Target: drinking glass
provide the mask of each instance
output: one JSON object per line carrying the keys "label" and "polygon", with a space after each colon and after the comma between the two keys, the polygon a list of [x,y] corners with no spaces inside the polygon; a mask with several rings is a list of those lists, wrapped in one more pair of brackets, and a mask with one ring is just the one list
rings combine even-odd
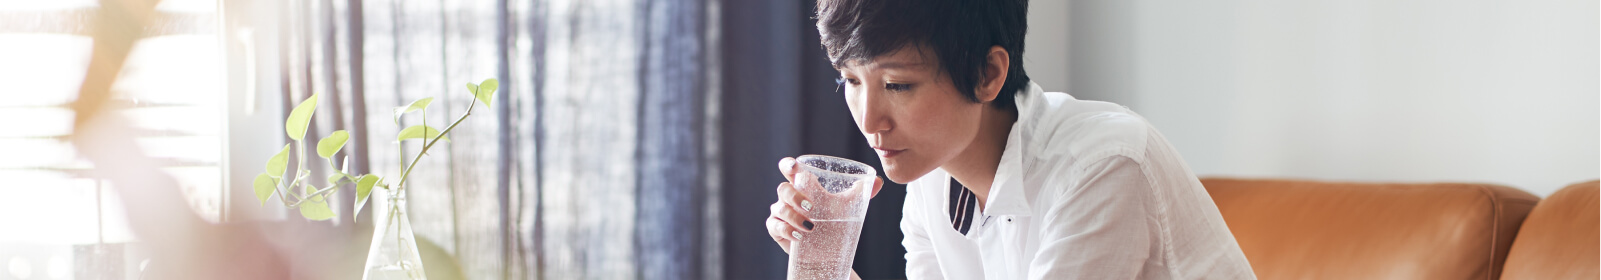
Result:
{"label": "drinking glass", "polygon": [[867,164],[843,158],[819,155],[804,155],[795,159],[801,168],[794,176],[794,188],[806,197],[813,207],[805,213],[815,227],[809,232],[804,234],[802,239],[791,243],[791,253],[788,265],[788,280],[829,280],[848,279],[851,266],[859,239],[863,221],[871,198],[872,186],[876,176],[876,170]]}

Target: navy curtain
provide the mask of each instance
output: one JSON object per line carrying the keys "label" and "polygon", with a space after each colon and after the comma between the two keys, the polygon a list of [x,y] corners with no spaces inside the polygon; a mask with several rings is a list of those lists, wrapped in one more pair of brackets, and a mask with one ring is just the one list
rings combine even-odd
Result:
{"label": "navy curtain", "polygon": [[[775,186],[784,180],[777,170],[778,158],[806,154],[824,154],[845,157],[881,167],[876,156],[856,128],[841,93],[836,91],[834,80],[839,74],[831,67],[820,45],[812,16],[813,1],[726,1],[721,8],[722,63],[722,112],[723,212],[725,279],[783,279],[788,258],[767,234],[763,223],[768,214],[768,206],[776,201]],[[899,224],[906,186],[886,181],[884,188],[871,202],[853,268],[865,279],[904,279],[904,251]]]}

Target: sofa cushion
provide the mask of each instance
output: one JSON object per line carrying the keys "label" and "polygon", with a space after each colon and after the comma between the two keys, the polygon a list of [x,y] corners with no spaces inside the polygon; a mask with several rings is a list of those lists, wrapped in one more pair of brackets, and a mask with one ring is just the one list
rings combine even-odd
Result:
{"label": "sofa cushion", "polygon": [[1202,180],[1260,279],[1496,279],[1509,247],[1524,217],[1539,199],[1524,191],[1498,185],[1445,183],[1427,184],[1396,184],[1212,178]]}
{"label": "sofa cushion", "polygon": [[1598,201],[1598,188],[1601,182],[1592,181],[1566,187],[1542,200],[1532,211],[1524,222],[1507,258],[1501,279],[1601,279],[1601,248],[1601,216]]}

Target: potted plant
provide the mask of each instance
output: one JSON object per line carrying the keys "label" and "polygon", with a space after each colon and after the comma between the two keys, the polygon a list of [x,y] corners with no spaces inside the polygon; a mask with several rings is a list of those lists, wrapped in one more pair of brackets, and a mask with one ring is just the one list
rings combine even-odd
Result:
{"label": "potted plant", "polygon": [[[411,112],[422,112],[422,124],[402,128],[396,135],[396,141],[422,140],[422,144],[408,165],[404,161],[398,180],[393,184],[387,184],[385,178],[375,174],[348,174],[348,165],[335,166],[334,155],[345,146],[349,138],[348,132],[343,130],[335,131],[316,142],[316,152],[328,165],[331,175],[326,179],[327,187],[319,187],[308,179],[307,158],[302,155],[306,148],[305,133],[318,104],[318,95],[314,94],[296,106],[285,121],[285,131],[293,143],[289,143],[267,161],[265,171],[254,178],[253,187],[255,195],[263,205],[275,194],[286,207],[298,210],[304,218],[315,220],[327,220],[336,217],[328,203],[329,197],[343,187],[353,185],[356,192],[352,220],[373,193],[378,193],[379,198],[373,209],[375,225],[363,279],[426,279],[413,232],[408,219],[405,194],[406,180],[428,150],[441,141],[449,141],[447,134],[471,115],[478,102],[488,107],[499,85],[496,79],[488,79],[478,84],[468,83],[467,88],[477,101],[470,103],[466,112],[441,131],[427,124],[426,111],[434,98],[422,98],[394,110],[394,120],[398,126],[401,117]],[[287,169],[289,160],[297,161],[296,169],[291,172]]]}

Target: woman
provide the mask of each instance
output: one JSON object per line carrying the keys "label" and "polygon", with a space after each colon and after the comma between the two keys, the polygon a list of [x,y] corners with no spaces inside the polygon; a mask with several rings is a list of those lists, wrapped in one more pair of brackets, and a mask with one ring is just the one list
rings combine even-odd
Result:
{"label": "woman", "polygon": [[[1204,188],[1165,139],[1142,118],[1117,104],[1077,100],[1064,93],[1047,93],[1028,80],[1021,63],[1028,5],[1025,0],[820,0],[816,12],[821,41],[840,77],[848,107],[867,142],[876,150],[888,179],[909,184],[902,222],[909,279],[1255,279],[1249,265]],[[805,214],[810,203],[786,181],[776,188],[779,196],[766,223],[770,235],[787,253],[790,241],[803,240],[811,225]],[[792,181],[795,170],[793,158],[780,160],[780,171]]]}

